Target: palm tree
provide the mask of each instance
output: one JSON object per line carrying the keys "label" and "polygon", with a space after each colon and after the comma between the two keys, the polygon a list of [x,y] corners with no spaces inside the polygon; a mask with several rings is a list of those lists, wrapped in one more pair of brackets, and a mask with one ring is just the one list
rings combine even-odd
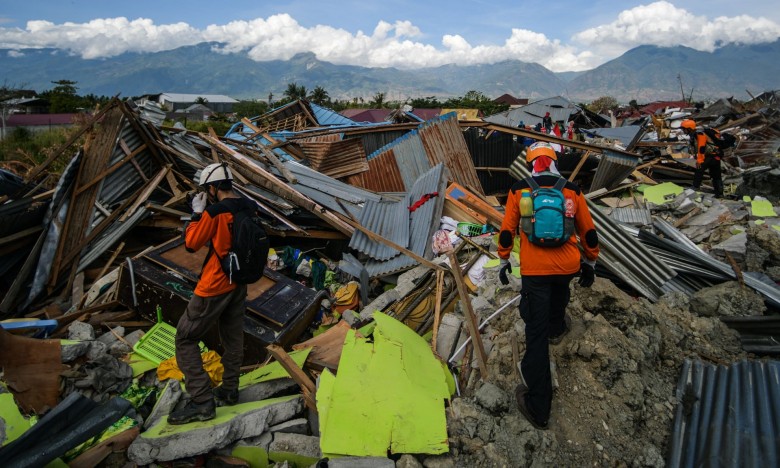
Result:
{"label": "palm tree", "polygon": [[306,99],[307,92],[305,87],[294,82],[288,84],[283,96],[287,97],[291,101],[302,99]]}
{"label": "palm tree", "polygon": [[313,91],[309,94],[308,99],[318,105],[323,105],[330,101],[330,97],[328,92],[324,88],[320,86],[316,86]]}

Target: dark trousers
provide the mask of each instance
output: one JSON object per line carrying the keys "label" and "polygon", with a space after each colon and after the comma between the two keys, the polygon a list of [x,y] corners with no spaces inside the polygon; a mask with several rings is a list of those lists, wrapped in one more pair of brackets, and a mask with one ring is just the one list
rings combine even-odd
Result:
{"label": "dark trousers", "polygon": [[208,297],[193,295],[177,325],[176,346],[176,357],[178,366],[184,375],[186,388],[194,402],[202,403],[212,398],[211,381],[203,366],[198,344],[213,325],[218,324],[220,338],[224,351],[221,359],[224,369],[222,386],[227,390],[238,389],[238,379],[243,356],[243,328],[246,294],[246,285],[239,285],[236,289],[223,295]]}
{"label": "dark trousers", "polygon": [[709,171],[710,178],[711,178],[714,191],[716,197],[721,198],[723,197],[723,185],[721,171],[721,165],[720,160],[713,157],[707,156],[702,164],[697,169],[694,174],[693,187],[698,190],[702,183],[705,171]]}
{"label": "dark trousers", "polygon": [[563,332],[565,327],[564,318],[570,295],[569,284],[574,275],[523,276],[522,281],[521,301],[519,307],[521,317],[525,323],[526,349],[521,364],[522,373],[529,390],[526,397],[526,404],[534,419],[540,423],[546,423],[550,414],[552,394],[548,337],[558,335]]}

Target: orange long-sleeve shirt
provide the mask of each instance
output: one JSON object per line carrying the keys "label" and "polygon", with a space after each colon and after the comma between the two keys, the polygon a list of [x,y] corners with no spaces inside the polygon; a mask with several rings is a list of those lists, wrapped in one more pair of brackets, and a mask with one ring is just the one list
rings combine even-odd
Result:
{"label": "orange long-sleeve shirt", "polygon": [[201,275],[194,292],[201,297],[211,297],[224,294],[236,288],[237,284],[231,284],[228,278],[222,270],[219,258],[224,258],[227,254],[231,247],[233,216],[230,210],[237,211],[248,204],[254,207],[253,203],[245,199],[235,198],[227,198],[218,203],[208,206],[199,219],[191,221],[185,228],[184,236],[185,240],[185,247],[189,252],[194,252],[205,246],[210,242],[214,251],[208,258],[202,269]]}
{"label": "orange long-sleeve shirt", "polygon": [[[595,261],[599,253],[598,236],[585,199],[579,187],[568,181],[563,189],[564,198],[573,203],[576,236],[572,235],[568,242],[558,247],[543,247],[532,244],[519,227],[521,218],[519,203],[522,190],[530,188],[526,181],[522,180],[514,184],[509,191],[499,237],[498,254],[501,259],[508,259],[514,243],[514,236],[519,232],[521,237],[520,254],[521,271],[523,275],[558,275],[573,274],[579,271],[581,258],[580,252],[577,246],[577,236],[579,236],[587,260]],[[540,187],[552,187],[557,180],[557,176],[544,174],[534,178]]]}

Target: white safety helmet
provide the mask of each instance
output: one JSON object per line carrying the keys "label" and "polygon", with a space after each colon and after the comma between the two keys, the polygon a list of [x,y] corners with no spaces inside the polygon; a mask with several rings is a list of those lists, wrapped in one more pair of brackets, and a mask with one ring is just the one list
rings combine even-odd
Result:
{"label": "white safety helmet", "polygon": [[217,184],[223,181],[233,181],[232,173],[229,167],[223,163],[214,163],[207,166],[201,171],[199,179],[199,185],[202,186]]}

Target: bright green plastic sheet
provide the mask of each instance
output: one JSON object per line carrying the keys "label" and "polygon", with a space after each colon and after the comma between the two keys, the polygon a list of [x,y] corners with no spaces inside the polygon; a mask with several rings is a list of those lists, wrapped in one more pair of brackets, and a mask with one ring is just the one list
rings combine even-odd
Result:
{"label": "bright green plastic sheet", "polygon": [[753,200],[751,203],[751,209],[753,216],[762,217],[775,217],[777,216],[772,205],[770,201],[766,200]]}
{"label": "bright green plastic sheet", "polygon": [[317,393],[317,405],[320,417],[321,451],[325,456],[387,456],[388,449],[393,453],[416,453],[439,454],[448,452],[445,409],[445,401],[451,395],[446,376],[447,371],[435,357],[425,340],[404,324],[380,312],[373,314],[376,325],[371,343],[365,338],[357,338],[353,330],[349,331],[345,339],[337,376],[326,370],[321,376]]}

